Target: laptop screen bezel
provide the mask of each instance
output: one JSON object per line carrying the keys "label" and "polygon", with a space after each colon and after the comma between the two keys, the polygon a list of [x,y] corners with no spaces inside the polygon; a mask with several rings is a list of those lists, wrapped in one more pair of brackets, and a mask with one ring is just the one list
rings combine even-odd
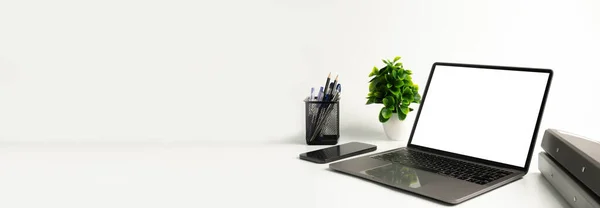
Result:
{"label": "laptop screen bezel", "polygon": [[[535,146],[538,133],[551,83],[553,75],[553,71],[549,69],[527,68],[521,67],[495,66],[489,65],[464,64],[458,63],[435,62],[432,67],[423,94],[412,129],[407,146],[409,148],[413,148],[431,152],[438,154],[485,164],[500,167],[508,168],[526,172],[529,170],[531,159]],[[470,68],[479,68],[488,70],[503,70],[514,71],[529,72],[548,73],[548,79],[538,115],[533,135],[527,156],[525,166],[523,167],[516,166],[494,161],[483,159],[457,153],[449,152],[423,146],[412,144],[412,140],[420,117],[421,111],[426,102],[427,93],[434,73],[437,66],[465,67]]]}

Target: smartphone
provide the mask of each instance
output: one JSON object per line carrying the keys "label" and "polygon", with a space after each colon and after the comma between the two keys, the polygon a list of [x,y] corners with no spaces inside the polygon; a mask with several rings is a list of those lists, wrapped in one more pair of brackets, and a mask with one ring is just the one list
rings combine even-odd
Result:
{"label": "smartphone", "polygon": [[331,162],[350,157],[358,155],[369,152],[375,151],[377,146],[358,142],[351,142],[346,144],[338,145],[313,151],[300,154],[300,159],[322,164]]}

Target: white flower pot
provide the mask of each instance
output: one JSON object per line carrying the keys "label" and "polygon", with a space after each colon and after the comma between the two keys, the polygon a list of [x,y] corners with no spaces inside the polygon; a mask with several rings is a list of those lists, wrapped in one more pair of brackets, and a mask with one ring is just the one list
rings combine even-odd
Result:
{"label": "white flower pot", "polygon": [[411,133],[415,117],[416,117],[416,111],[411,111],[407,116],[405,120],[400,120],[397,113],[392,114],[392,116],[387,122],[383,123],[384,132],[388,138],[392,140],[403,141],[408,141]]}

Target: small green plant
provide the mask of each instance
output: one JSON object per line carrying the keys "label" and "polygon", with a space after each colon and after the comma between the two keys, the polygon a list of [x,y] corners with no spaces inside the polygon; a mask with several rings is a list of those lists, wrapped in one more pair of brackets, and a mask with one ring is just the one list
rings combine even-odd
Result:
{"label": "small green plant", "polygon": [[369,82],[369,91],[366,105],[375,103],[384,105],[380,111],[379,116],[379,121],[383,123],[389,120],[393,113],[397,113],[400,120],[404,120],[409,112],[414,110],[408,106],[412,103],[420,103],[421,99],[421,96],[418,92],[418,86],[412,82],[412,71],[410,70],[404,69],[403,64],[399,61],[401,57],[397,56],[392,61],[388,60],[382,60],[387,65],[379,69],[375,65],[368,77],[373,77]]}

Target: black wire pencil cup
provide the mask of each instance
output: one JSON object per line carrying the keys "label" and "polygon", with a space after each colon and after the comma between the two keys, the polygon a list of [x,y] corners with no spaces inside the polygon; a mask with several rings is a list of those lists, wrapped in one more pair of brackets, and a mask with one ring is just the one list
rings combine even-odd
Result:
{"label": "black wire pencil cup", "polygon": [[306,141],[308,145],[336,145],[340,136],[339,129],[339,101],[341,96],[340,87],[338,84],[335,90],[329,94],[325,95],[321,100],[321,96],[315,97],[309,97],[304,100],[305,104],[306,134]]}

